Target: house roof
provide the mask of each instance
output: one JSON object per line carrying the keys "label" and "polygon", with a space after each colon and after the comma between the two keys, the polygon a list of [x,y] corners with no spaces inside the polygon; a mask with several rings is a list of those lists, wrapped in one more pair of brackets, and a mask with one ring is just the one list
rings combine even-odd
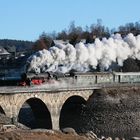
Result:
{"label": "house roof", "polygon": [[10,55],[10,54],[7,50],[0,46],[0,56],[3,55]]}

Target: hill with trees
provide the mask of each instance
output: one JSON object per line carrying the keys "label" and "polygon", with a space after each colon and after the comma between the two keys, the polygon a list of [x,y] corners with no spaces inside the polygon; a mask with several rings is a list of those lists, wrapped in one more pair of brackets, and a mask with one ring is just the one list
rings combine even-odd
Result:
{"label": "hill with trees", "polygon": [[0,39],[0,46],[4,47],[5,48],[9,47],[9,46],[13,47],[11,46],[15,46],[17,51],[26,51],[31,49],[34,43],[35,42],[27,41],[19,40],[5,39]]}

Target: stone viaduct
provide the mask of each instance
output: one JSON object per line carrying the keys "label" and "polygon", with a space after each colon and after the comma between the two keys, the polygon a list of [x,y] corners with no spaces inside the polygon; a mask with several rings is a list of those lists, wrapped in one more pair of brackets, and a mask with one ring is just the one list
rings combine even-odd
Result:
{"label": "stone viaduct", "polygon": [[[73,99],[76,98],[77,102],[81,102],[86,101],[84,102],[90,101],[90,98],[93,93],[94,95],[94,91],[104,88],[104,91],[106,87],[104,87],[101,85],[102,86],[90,87],[86,88],[68,89],[46,90],[45,88],[44,90],[28,87],[14,87],[10,88],[6,87],[0,88],[0,100],[1,112],[2,112],[13,121],[13,123],[19,122],[18,121],[18,117],[21,109],[24,103],[27,102],[31,107],[34,112],[36,112],[36,115],[43,114],[45,113],[45,109],[47,108],[48,112],[49,113],[52,126],[52,129],[56,129],[57,130],[60,128],[59,123],[60,123],[60,119],[61,111],[66,101],[73,98]],[[132,85],[130,86],[135,86],[133,85]],[[112,88],[110,87],[109,87],[107,88]],[[115,87],[116,89],[118,88],[116,87]],[[72,101],[76,101],[76,100],[74,100]],[[44,110],[42,109],[45,108]]]}

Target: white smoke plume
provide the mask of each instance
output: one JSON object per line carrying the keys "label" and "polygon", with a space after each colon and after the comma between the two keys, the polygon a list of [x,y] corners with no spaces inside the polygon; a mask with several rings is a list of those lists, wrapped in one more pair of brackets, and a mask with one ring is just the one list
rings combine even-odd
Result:
{"label": "white smoke plume", "polygon": [[50,71],[55,72],[59,72],[64,73],[68,72],[72,69],[79,71],[84,72],[88,71],[91,67],[95,69],[96,69],[98,64],[104,69],[108,69],[110,65],[114,62],[120,66],[122,66],[124,61],[128,58],[132,58],[140,60],[140,35],[136,36],[135,36],[131,33],[124,38],[122,38],[120,34],[116,34],[111,36],[109,39],[103,38],[102,41],[97,38],[96,38],[94,43],[92,44],[77,43],[75,47],[73,45],[69,44],[63,45],[65,44],[57,44],[49,49],[50,50],[45,50],[45,49],[38,52],[29,57],[27,62],[28,66],[28,71],[30,71],[38,73]]}

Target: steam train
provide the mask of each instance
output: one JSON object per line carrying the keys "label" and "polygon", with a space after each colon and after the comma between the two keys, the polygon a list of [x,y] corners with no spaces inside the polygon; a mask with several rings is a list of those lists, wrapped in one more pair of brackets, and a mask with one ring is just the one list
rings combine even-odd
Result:
{"label": "steam train", "polygon": [[73,81],[79,84],[83,83],[88,84],[94,84],[111,83],[139,83],[140,81],[140,72],[85,72],[87,73],[73,72],[64,74],[60,73],[46,72],[48,73],[40,74],[37,75],[32,73],[23,74],[21,77],[21,81],[19,85],[23,86],[32,84],[33,85],[39,85],[45,83],[43,82],[48,82],[52,80],[53,80],[62,81],[60,80],[67,81]]}

